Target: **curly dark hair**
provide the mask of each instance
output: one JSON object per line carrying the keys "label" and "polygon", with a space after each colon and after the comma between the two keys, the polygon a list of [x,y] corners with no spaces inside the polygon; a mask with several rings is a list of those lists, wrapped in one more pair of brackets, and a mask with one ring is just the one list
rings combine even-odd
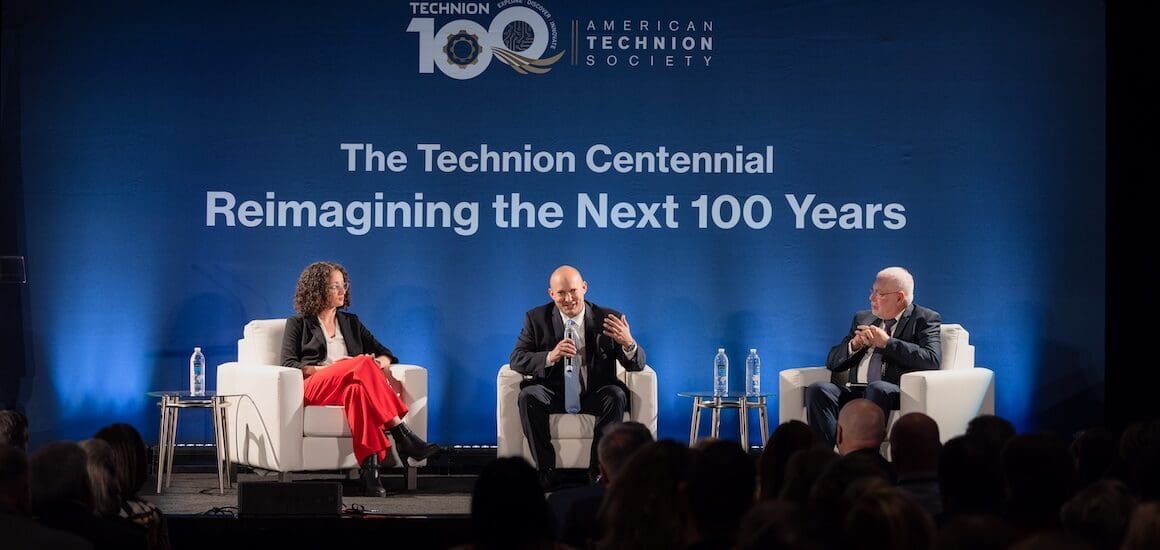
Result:
{"label": "curly dark hair", "polygon": [[336,270],[342,273],[344,281],[349,285],[345,293],[343,307],[349,307],[351,302],[349,286],[350,280],[348,273],[342,265],[334,262],[314,262],[306,267],[299,277],[293,301],[293,308],[299,313],[305,315],[315,315],[325,309],[327,304],[327,287],[332,272]]}

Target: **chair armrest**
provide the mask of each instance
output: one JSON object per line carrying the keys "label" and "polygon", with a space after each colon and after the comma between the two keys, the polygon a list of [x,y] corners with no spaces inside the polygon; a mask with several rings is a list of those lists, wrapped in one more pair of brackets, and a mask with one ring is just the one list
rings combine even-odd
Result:
{"label": "chair armrest", "polygon": [[428,435],[428,370],[422,366],[411,364],[394,364],[390,366],[390,374],[402,383],[403,389],[401,397],[409,409],[405,419],[408,427],[417,435],[426,440]]}
{"label": "chair armrest", "polygon": [[647,364],[641,371],[625,371],[621,378],[629,390],[629,416],[631,420],[639,422],[649,428],[655,438],[657,434],[658,425],[658,396],[656,372]]}
{"label": "chair armrest", "polygon": [[509,364],[505,364],[499,370],[497,376],[497,402],[496,414],[497,436],[497,457],[518,456],[523,456],[524,438],[518,408],[518,396],[523,375],[511,369]]}
{"label": "chair armrest", "polygon": [[779,372],[778,381],[778,390],[779,424],[792,420],[807,421],[804,409],[804,396],[805,388],[816,382],[825,382],[831,380],[831,371],[824,367],[802,367],[804,368],[786,369]]}
{"label": "chair armrest", "polygon": [[226,396],[228,406],[226,410],[231,461],[278,471],[291,471],[300,467],[302,461],[303,415],[303,378],[300,370],[276,365],[246,364],[231,362],[219,365],[217,372],[217,393]]}
{"label": "chair armrest", "polygon": [[901,378],[900,416],[912,412],[922,412],[934,419],[939,427],[940,439],[944,442],[966,432],[967,422],[981,414],[994,414],[994,373],[989,369],[977,367],[968,369],[936,370],[906,373]]}

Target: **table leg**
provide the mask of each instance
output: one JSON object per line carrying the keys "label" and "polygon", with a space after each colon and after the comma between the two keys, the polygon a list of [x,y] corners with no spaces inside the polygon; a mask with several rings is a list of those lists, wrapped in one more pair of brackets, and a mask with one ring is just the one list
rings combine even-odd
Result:
{"label": "table leg", "polygon": [[168,416],[167,397],[162,397],[159,403],[160,416],[158,446],[157,473],[157,494],[161,494],[163,481],[165,473],[165,466],[167,463],[167,453],[168,429]]}
{"label": "table leg", "polygon": [[740,439],[741,445],[744,451],[748,453],[750,449],[748,443],[749,429],[747,413],[748,407],[748,398],[743,396],[739,398],[739,407]]}
{"label": "table leg", "polygon": [[721,397],[714,397],[714,401],[712,411],[711,437],[718,438],[719,436],[720,412],[722,403]]}
{"label": "table leg", "polygon": [[689,438],[689,445],[691,446],[695,443],[699,430],[699,422],[702,402],[700,397],[694,397],[693,402],[690,433]]}
{"label": "table leg", "polygon": [[232,471],[232,461],[230,451],[230,441],[227,420],[228,408],[225,406],[224,397],[220,405],[220,418],[222,449],[222,458],[225,470],[225,487],[232,487],[233,482]]}
{"label": "table leg", "polygon": [[[176,406],[170,407],[170,419],[169,438],[167,442],[168,450],[168,457],[167,461],[165,486],[170,488],[173,469],[173,463],[175,451],[176,436],[180,407]],[[172,400],[172,405],[177,405],[177,399],[175,396]]]}
{"label": "table leg", "polygon": [[765,396],[758,397],[758,402],[760,406],[760,424],[762,432],[761,438],[763,449],[767,444],[768,438],[770,434],[766,401]]}
{"label": "table leg", "polygon": [[223,443],[221,427],[220,398],[215,396],[211,400],[211,419],[213,426],[215,445],[216,466],[219,484],[219,494],[224,494],[225,479],[224,478],[222,450],[223,450]]}

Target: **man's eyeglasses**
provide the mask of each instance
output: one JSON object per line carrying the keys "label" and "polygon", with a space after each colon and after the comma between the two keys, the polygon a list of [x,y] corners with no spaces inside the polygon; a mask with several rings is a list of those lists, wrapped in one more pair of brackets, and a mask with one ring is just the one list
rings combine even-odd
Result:
{"label": "man's eyeglasses", "polygon": [[870,292],[870,297],[877,297],[878,299],[882,299],[890,295],[895,293],[902,292],[901,290],[890,291],[884,292],[880,292],[872,288]]}
{"label": "man's eyeglasses", "polygon": [[350,288],[350,284],[345,282],[340,284],[330,284],[325,287],[327,291],[334,292],[344,292]]}

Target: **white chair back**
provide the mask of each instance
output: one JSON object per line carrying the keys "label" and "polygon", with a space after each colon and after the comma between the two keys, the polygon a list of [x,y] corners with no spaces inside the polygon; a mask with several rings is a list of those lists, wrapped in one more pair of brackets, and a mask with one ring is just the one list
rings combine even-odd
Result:
{"label": "white chair back", "polygon": [[941,357],[940,370],[965,369],[974,368],[974,346],[969,343],[969,332],[959,324],[941,324],[940,329]]}
{"label": "white chair back", "polygon": [[242,363],[276,365],[280,364],[281,347],[286,323],[286,319],[267,319],[250,321],[244,326],[243,339],[238,341],[238,361]]}

